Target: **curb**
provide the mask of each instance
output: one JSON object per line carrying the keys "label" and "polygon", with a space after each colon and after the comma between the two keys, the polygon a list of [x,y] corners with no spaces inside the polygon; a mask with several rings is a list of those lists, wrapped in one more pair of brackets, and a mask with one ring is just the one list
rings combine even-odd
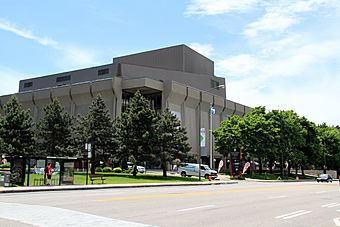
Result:
{"label": "curb", "polygon": [[308,180],[310,179],[296,180],[259,180],[248,178],[246,178],[245,181],[253,182],[257,182],[272,183],[279,183],[284,182],[288,183],[301,182],[313,182],[317,180],[313,179]]}
{"label": "curb", "polygon": [[78,190],[86,190],[103,189],[126,188],[134,188],[149,187],[182,186],[194,186],[211,185],[234,184],[238,184],[238,182],[236,181],[220,181],[216,182],[194,182],[186,183],[188,182],[172,183],[157,183],[135,184],[117,184],[95,185],[79,185],[65,186],[44,186],[22,187],[6,188],[0,189],[0,193],[14,193],[31,192],[54,191]]}

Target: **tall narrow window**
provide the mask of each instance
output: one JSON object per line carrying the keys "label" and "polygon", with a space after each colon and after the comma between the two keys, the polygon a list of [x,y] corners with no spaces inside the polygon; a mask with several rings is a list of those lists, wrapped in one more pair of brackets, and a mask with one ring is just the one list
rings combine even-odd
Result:
{"label": "tall narrow window", "polygon": [[24,83],[24,88],[32,87],[33,83],[34,82],[28,82]]}
{"label": "tall narrow window", "polygon": [[71,75],[67,75],[65,76],[57,77],[56,80],[57,84],[59,82],[69,81],[71,79]]}
{"label": "tall narrow window", "polygon": [[102,69],[98,70],[98,76],[102,75],[109,74],[109,68],[104,68],[106,69]]}
{"label": "tall narrow window", "polygon": [[219,82],[214,80],[211,80],[211,88],[219,89]]}

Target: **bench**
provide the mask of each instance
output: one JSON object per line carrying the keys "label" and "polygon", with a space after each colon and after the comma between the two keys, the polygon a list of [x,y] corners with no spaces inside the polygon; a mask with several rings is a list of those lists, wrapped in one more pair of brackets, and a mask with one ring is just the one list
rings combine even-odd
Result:
{"label": "bench", "polygon": [[92,183],[96,180],[101,180],[103,185],[105,180],[104,175],[90,175],[91,184],[94,184]]}

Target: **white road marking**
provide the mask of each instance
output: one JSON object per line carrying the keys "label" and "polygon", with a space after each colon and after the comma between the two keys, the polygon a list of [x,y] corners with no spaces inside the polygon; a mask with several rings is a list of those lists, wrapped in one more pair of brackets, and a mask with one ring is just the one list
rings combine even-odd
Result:
{"label": "white road marking", "polygon": [[340,217],[336,218],[333,219],[333,220],[336,226],[340,226]]}
{"label": "white road marking", "polygon": [[182,209],[176,211],[180,212],[193,210],[200,209],[215,207],[215,205],[208,205],[206,206],[202,206],[190,208]]}
{"label": "white road marking", "polygon": [[315,194],[320,194],[328,192],[329,191],[317,191],[319,192],[315,192]]}
{"label": "white road marking", "polygon": [[306,214],[313,212],[311,211],[307,211],[300,213],[286,217],[282,218],[284,219],[288,219],[292,218]]}
{"label": "white road marking", "polygon": [[331,204],[326,204],[321,206],[321,207],[325,207],[329,208],[333,207],[340,206],[340,204],[338,203],[329,203]]}
{"label": "white road marking", "polygon": [[326,204],[321,206],[321,207],[325,207],[336,204],[337,203],[329,203],[331,204]]}
{"label": "white road marking", "polygon": [[274,217],[278,219],[281,218],[292,215],[298,213],[306,211],[304,210],[301,210],[297,211],[290,213],[282,215],[276,217]]}
{"label": "white road marking", "polygon": [[119,220],[85,213],[61,208],[38,205],[33,205],[13,203],[8,203],[0,202],[0,218],[8,219],[17,221],[36,226],[42,227],[47,226],[51,227],[68,226],[75,226],[90,227],[94,226],[98,227],[115,226],[121,226],[144,227],[152,225],[143,224]]}
{"label": "white road marking", "polygon": [[312,212],[313,211],[299,210],[294,212],[286,214],[285,214],[275,217],[276,219],[280,219],[280,218],[284,219],[288,219],[296,217],[302,215],[307,214]]}
{"label": "white road marking", "polygon": [[270,197],[267,199],[274,199],[285,198],[289,196],[281,195],[283,196],[276,196]]}

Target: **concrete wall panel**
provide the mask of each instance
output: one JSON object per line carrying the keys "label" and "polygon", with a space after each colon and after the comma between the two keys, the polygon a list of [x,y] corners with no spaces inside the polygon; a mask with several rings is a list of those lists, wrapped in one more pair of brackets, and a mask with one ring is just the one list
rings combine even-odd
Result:
{"label": "concrete wall panel", "polygon": [[229,100],[228,99],[226,103],[226,107],[225,111],[228,117],[229,116],[234,114],[236,110],[236,106],[235,102]]}
{"label": "concrete wall panel", "polygon": [[250,111],[251,113],[252,108],[248,107],[249,106],[244,106],[245,114],[249,113]]}
{"label": "concrete wall panel", "polygon": [[190,108],[192,107],[185,106],[184,109],[184,114],[185,118],[184,120],[185,124],[184,126],[186,129],[189,143],[192,148],[191,151],[191,153],[197,156],[198,150],[197,146],[198,140],[198,132],[199,130],[197,126],[197,112],[195,108]]}
{"label": "concrete wall panel", "polygon": [[237,115],[241,117],[244,115],[244,105],[237,103],[236,104],[236,110],[235,115]]}
{"label": "concrete wall panel", "polygon": [[214,105],[216,112],[216,114],[219,114],[224,110],[225,106],[225,99],[221,97],[217,96],[215,96],[214,99]]}

